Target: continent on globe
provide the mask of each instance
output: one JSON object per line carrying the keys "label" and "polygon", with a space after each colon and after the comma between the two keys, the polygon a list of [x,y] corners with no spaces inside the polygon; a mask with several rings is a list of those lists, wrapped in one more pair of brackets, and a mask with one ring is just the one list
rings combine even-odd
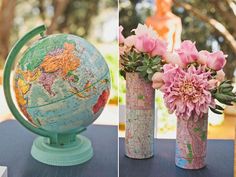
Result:
{"label": "continent on globe", "polygon": [[104,107],[108,99],[109,95],[109,90],[104,90],[100,96],[99,97],[97,102],[93,107],[93,112],[96,113],[103,107]]}
{"label": "continent on globe", "polygon": [[80,60],[73,52],[75,48],[76,47],[72,44],[66,43],[64,45],[64,49],[57,49],[53,51],[48,53],[40,66],[45,73],[49,73],[58,72],[59,75],[65,79],[67,78],[68,72],[72,71],[76,69],[80,66]]}

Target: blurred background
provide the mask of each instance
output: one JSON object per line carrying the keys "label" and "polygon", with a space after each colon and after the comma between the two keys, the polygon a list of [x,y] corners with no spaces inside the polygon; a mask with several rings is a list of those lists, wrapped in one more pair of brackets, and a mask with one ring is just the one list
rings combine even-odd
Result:
{"label": "blurred background", "polygon": [[[236,0],[179,0],[177,1],[173,1],[172,12],[177,16],[181,18],[182,24],[182,28],[181,39],[183,40],[188,39],[196,42],[197,48],[201,50],[205,49],[210,51],[223,50],[225,54],[228,54],[227,63],[224,69],[226,74],[226,78],[232,80],[235,84],[236,68]],[[155,0],[120,0],[119,5],[119,24],[124,27],[124,36],[129,36],[131,30],[137,27],[138,23],[144,24],[146,19],[150,16],[154,14],[156,9]],[[232,106],[225,109],[224,115],[217,115],[209,112],[209,138],[234,139],[234,128],[236,121],[236,107]],[[174,115],[169,115],[161,98],[161,94],[158,90],[156,93],[157,119],[157,127],[156,134],[158,131],[158,137],[163,138],[175,138],[176,118]],[[125,80],[119,75],[120,90],[119,95],[119,101],[121,105],[120,114],[120,135],[124,136],[124,128],[123,124],[125,119],[124,109],[125,99]]]}
{"label": "blurred background", "polygon": [[113,0],[34,0],[0,0],[0,122],[13,117],[7,107],[3,93],[2,82],[2,72],[5,61],[9,51],[16,41],[22,37],[25,33],[39,25],[46,24],[48,34],[59,33],[68,33],[77,35],[85,38],[94,45],[95,45],[105,58],[109,66],[112,80],[112,89],[109,104],[100,117],[95,123],[100,124],[108,124],[117,125],[118,119],[118,111],[117,107],[118,101],[118,47],[117,40],[118,14],[117,12],[118,2]]}

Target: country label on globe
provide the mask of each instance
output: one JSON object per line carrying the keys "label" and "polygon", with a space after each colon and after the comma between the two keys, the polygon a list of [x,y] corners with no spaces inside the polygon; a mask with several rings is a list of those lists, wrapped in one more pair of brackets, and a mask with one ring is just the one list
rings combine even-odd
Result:
{"label": "country label on globe", "polygon": [[85,128],[95,120],[101,113],[108,99],[110,90],[110,76],[108,67],[104,59],[95,47],[82,38],[73,35],[65,34],[58,34],[54,35],[51,35],[40,40],[27,49],[23,56],[19,61],[15,71],[14,80],[14,89],[18,105],[26,118],[36,126],[54,132],[64,132]]}

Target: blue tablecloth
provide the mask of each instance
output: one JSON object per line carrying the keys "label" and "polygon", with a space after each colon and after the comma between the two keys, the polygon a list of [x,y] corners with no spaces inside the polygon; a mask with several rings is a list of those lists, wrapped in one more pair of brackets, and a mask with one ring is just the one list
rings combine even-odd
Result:
{"label": "blue tablecloth", "polygon": [[120,177],[233,177],[234,155],[234,141],[230,140],[208,140],[207,165],[205,168],[198,170],[184,170],[179,168],[175,166],[175,140],[160,140],[162,139],[155,140],[155,153],[154,157],[146,160],[136,160],[130,159],[124,155],[124,139],[120,137],[119,144],[119,171]]}
{"label": "blue tablecloth", "polygon": [[94,157],[90,160],[84,164],[70,167],[58,167],[46,165],[35,160],[31,157],[30,152],[33,140],[36,136],[27,130],[16,121],[7,121],[0,124],[0,165],[8,167],[8,176],[11,177],[117,177],[118,170],[117,169],[117,127],[113,126],[105,126],[93,125],[89,126],[87,130],[83,134],[89,138],[92,142],[94,150]]}

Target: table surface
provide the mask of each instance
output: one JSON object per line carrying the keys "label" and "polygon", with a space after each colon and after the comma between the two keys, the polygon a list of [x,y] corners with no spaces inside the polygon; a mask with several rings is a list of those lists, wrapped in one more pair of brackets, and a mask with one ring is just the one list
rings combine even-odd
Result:
{"label": "table surface", "polygon": [[32,158],[30,154],[32,143],[36,135],[30,132],[18,123],[17,121],[11,120],[12,121],[7,121],[0,124],[0,165],[8,167],[8,173],[9,177],[117,177],[118,170],[117,165],[117,126],[111,126],[93,125],[89,126],[87,130],[82,134],[89,138],[92,142],[94,150],[94,157],[90,160],[82,165],[78,165],[69,167],[62,167],[50,166],[39,162]]}
{"label": "table surface", "polygon": [[129,158],[124,155],[124,138],[119,138],[119,171],[120,177],[233,177],[234,155],[234,140],[208,140],[207,153],[207,165],[205,168],[198,170],[184,170],[175,166],[175,140],[155,139],[155,148],[154,157],[146,160],[134,160]]}

